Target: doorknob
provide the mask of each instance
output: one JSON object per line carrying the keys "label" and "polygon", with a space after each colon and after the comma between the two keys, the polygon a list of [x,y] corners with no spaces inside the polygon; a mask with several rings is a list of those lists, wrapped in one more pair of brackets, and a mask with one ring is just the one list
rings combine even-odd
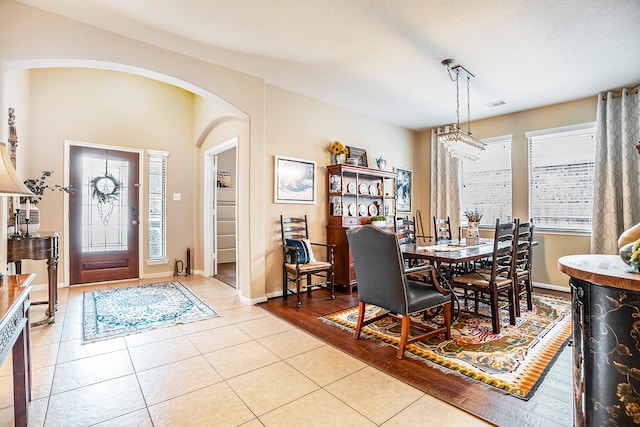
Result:
{"label": "doorknob", "polygon": [[132,220],[131,223],[133,225],[137,225],[138,223],[138,221],[136,220]]}

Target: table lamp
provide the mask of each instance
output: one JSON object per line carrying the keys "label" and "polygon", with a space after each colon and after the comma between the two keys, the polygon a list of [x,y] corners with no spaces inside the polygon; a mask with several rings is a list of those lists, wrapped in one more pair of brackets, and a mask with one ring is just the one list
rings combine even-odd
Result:
{"label": "table lamp", "polygon": [[[19,177],[12,164],[7,149],[6,144],[0,142],[0,197],[5,196],[32,196],[33,194],[24,184],[22,179]],[[2,265],[6,265],[6,254],[2,250],[0,261]],[[0,283],[4,283],[5,275],[4,271],[0,271]],[[6,242],[2,242],[1,248],[6,248]]]}

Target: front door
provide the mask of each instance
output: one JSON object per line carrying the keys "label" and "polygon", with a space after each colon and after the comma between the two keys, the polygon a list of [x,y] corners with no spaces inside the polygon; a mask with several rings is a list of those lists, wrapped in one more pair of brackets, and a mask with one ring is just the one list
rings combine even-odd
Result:
{"label": "front door", "polygon": [[70,284],[107,281],[139,277],[139,225],[139,157],[138,153],[72,145],[70,149],[70,185],[77,191],[69,197]]}

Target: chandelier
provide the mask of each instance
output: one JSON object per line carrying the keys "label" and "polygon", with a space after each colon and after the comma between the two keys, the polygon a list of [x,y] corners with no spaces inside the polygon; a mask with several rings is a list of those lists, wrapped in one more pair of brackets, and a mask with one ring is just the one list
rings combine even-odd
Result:
{"label": "chandelier", "polygon": [[[456,123],[446,127],[444,129],[438,128],[437,133],[438,140],[447,150],[452,157],[474,161],[478,160],[481,151],[485,149],[485,143],[472,136],[470,129],[470,80],[475,76],[462,66],[458,65],[451,66],[455,59],[445,59],[441,63],[446,66],[450,79],[456,83],[456,111],[457,119]],[[466,77],[467,83],[467,130],[460,129],[459,98],[459,80],[461,72]]]}

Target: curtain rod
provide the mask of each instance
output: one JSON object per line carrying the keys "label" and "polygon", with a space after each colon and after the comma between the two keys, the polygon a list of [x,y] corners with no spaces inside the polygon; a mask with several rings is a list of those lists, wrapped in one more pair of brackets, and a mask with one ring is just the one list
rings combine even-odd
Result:
{"label": "curtain rod", "polygon": [[[640,87],[640,86],[636,86],[636,87],[629,90],[628,91],[627,93],[630,94],[637,94]],[[612,97],[614,98],[622,96],[622,91],[617,91],[612,93]],[[605,100],[607,95],[603,95],[602,99]]]}

